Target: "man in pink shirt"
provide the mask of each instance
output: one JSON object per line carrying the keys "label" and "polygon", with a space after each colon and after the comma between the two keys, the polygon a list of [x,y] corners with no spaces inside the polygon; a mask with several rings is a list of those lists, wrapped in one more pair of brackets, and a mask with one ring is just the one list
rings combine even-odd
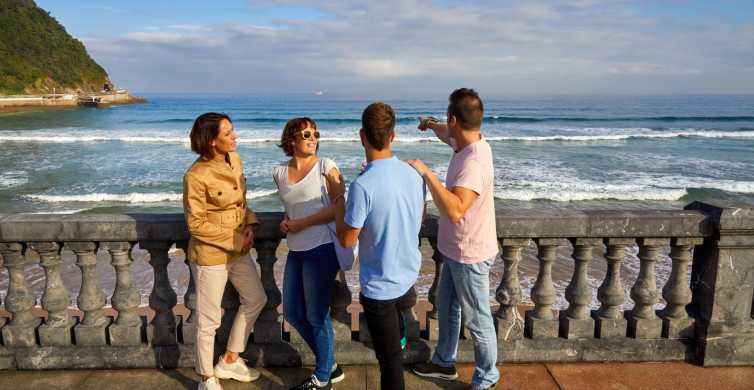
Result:
{"label": "man in pink shirt", "polygon": [[444,266],[439,282],[437,301],[439,321],[439,338],[431,362],[415,365],[413,370],[417,375],[450,380],[456,379],[458,375],[454,366],[462,318],[474,341],[475,367],[471,384],[472,389],[493,389],[500,377],[496,367],[497,357],[497,339],[489,301],[489,271],[498,253],[494,204],[494,168],[491,148],[482,136],[480,129],[483,117],[483,104],[478,94],[472,89],[460,88],[450,94],[447,112],[447,124],[441,124],[432,118],[420,118],[419,130],[432,129],[439,139],[452,147],[454,154],[449,165],[445,185],[419,160],[408,161],[424,179],[440,212],[438,238],[438,249],[443,256]]}

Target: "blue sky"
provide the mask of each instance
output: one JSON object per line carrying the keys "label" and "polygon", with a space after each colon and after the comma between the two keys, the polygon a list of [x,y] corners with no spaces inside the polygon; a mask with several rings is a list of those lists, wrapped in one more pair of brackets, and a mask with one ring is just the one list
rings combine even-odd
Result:
{"label": "blue sky", "polygon": [[136,0],[125,1],[37,0],[38,5],[50,12],[75,36],[84,42],[91,55],[106,68],[116,85],[141,92],[222,92],[272,94],[324,92],[328,94],[362,97],[442,96],[460,84],[475,87],[491,95],[562,94],[643,94],[754,93],[754,1],[546,0],[482,1],[383,0],[379,2],[274,0],[255,1],[233,0],[167,2]]}

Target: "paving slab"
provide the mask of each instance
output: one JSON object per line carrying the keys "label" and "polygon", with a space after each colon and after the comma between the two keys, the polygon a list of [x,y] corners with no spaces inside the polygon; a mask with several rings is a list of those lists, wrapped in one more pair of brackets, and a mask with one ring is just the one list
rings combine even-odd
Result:
{"label": "paving slab", "polygon": [[546,364],[547,368],[561,389],[566,390],[576,389],[583,390],[597,389],[606,390],[650,389],[655,390],[698,389],[731,390],[749,390],[754,389],[754,367],[703,367],[687,363],[595,363],[573,364]]}

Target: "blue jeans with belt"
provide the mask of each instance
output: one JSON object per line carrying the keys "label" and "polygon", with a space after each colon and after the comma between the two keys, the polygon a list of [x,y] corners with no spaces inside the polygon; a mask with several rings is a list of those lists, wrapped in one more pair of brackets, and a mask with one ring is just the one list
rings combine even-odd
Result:
{"label": "blue jeans with belt", "polygon": [[330,307],[334,280],[339,268],[334,245],[327,243],[306,251],[289,251],[284,273],[283,290],[283,310],[286,321],[296,329],[315,354],[315,367],[314,374],[318,380],[325,382],[329,381],[331,371],[335,363],[334,354],[334,334],[330,314]]}
{"label": "blue jeans with belt", "polygon": [[474,344],[475,366],[471,383],[473,387],[487,387],[499,381],[499,372],[496,367],[497,357],[497,338],[489,301],[489,271],[496,257],[474,264],[462,264],[443,255],[443,267],[437,289],[437,297],[439,328],[438,342],[432,358],[432,363],[445,367],[455,364],[462,317],[466,328],[470,331]]}

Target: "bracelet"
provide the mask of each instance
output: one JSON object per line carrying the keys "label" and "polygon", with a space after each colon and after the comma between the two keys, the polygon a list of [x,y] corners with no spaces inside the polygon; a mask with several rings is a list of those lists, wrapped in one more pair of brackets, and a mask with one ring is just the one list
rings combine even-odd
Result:
{"label": "bracelet", "polygon": [[337,196],[333,199],[331,201],[332,205],[333,204],[337,203],[338,200],[343,199],[345,194],[341,193],[343,194],[341,194]]}

